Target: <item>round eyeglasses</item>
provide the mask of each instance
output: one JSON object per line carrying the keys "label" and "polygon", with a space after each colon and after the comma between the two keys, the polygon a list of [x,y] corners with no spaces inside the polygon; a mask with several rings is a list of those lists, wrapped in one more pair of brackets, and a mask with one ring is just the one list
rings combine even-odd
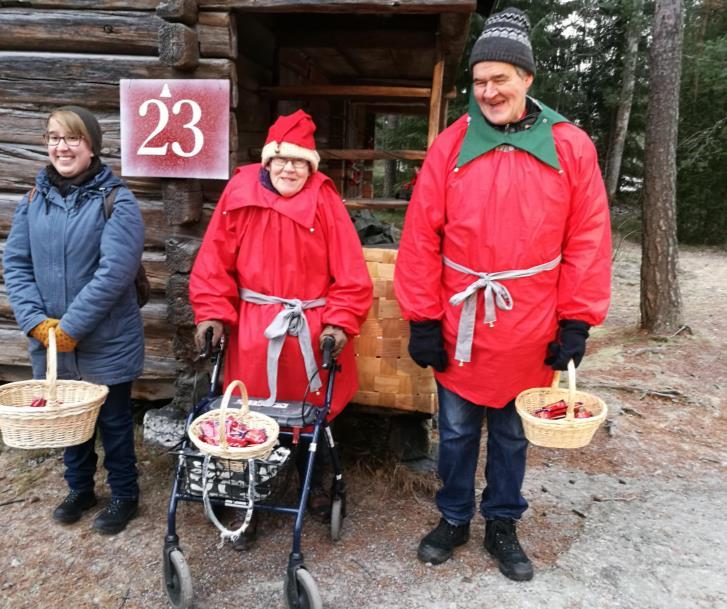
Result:
{"label": "round eyeglasses", "polygon": [[283,169],[290,161],[294,168],[299,170],[308,167],[308,161],[303,159],[295,159],[289,158],[275,157],[270,160],[271,166],[277,169]]}
{"label": "round eyeglasses", "polygon": [[73,135],[59,136],[55,134],[51,134],[45,133],[43,138],[47,145],[54,147],[58,146],[62,140],[65,142],[67,146],[72,147],[77,147],[81,142],[84,138],[83,136]]}

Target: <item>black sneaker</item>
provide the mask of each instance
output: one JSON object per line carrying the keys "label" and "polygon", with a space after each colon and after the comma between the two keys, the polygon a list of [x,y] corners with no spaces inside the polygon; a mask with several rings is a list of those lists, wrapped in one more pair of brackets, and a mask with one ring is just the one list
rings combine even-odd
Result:
{"label": "black sneaker", "polygon": [[77,522],[81,517],[83,512],[93,507],[97,504],[97,499],[93,490],[89,491],[83,491],[71,490],[62,503],[55,508],[52,515],[53,519],[64,524],[69,524]]}
{"label": "black sneaker", "polygon": [[527,581],[532,579],[534,574],[532,564],[523,550],[517,538],[515,521],[510,519],[495,519],[486,521],[486,529],[484,541],[484,547],[497,561],[501,573],[510,579],[516,581]]}
{"label": "black sneaker", "polygon": [[122,531],[126,526],[130,520],[137,516],[138,510],[138,500],[127,500],[112,498],[108,505],[96,518],[93,524],[94,529],[103,534],[116,534]]}
{"label": "black sneaker", "polygon": [[452,525],[443,518],[441,518],[439,524],[422,539],[419,545],[417,555],[422,562],[434,564],[435,565],[443,563],[451,557],[455,547],[465,544],[469,538],[469,523],[462,525]]}

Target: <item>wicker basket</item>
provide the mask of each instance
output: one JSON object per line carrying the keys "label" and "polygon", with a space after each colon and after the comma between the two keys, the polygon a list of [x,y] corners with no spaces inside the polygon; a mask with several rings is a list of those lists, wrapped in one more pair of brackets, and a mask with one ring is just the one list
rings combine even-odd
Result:
{"label": "wicker basket", "polygon": [[[263,414],[250,411],[248,395],[245,385],[240,380],[234,380],[229,384],[218,409],[214,409],[197,417],[189,426],[188,435],[199,451],[217,458],[229,460],[229,466],[231,470],[242,471],[246,465],[246,460],[255,458],[264,459],[271,453],[279,435],[279,424],[273,419]],[[232,416],[238,421],[251,428],[263,428],[267,435],[267,440],[260,444],[243,447],[232,447],[228,445],[225,430],[225,423],[227,416]],[[200,425],[204,420],[219,419],[219,445],[215,446],[202,441],[200,437]],[[242,396],[240,409],[227,409],[233,392],[239,386]]]}
{"label": "wicker basket", "polygon": [[[11,447],[27,449],[66,447],[83,443],[93,436],[98,413],[108,394],[108,387],[81,381],[57,380],[57,359],[55,329],[49,331],[46,380],[35,380],[10,383],[0,387],[0,427],[4,443]],[[46,407],[30,407],[32,399],[43,396],[46,400]]]}
{"label": "wicker basket", "polygon": [[402,317],[394,292],[393,280],[397,251],[392,249],[364,248],[364,255],[374,288],[374,300],[367,319],[362,325],[359,336],[354,338],[359,389],[351,401],[363,405],[409,411],[418,411],[430,414],[436,411],[436,386],[431,368],[421,369],[408,356],[409,324]]}
{"label": "wicker basket", "polygon": [[[607,406],[601,399],[588,393],[576,391],[575,367],[572,361],[568,363],[568,390],[558,388],[560,373],[556,371],[551,388],[535,388],[524,391],[516,397],[516,409],[522,420],[525,435],[532,444],[550,448],[579,448],[589,444],[595,432],[605,419],[607,414]],[[567,404],[566,418],[551,420],[535,417],[532,412],[563,399]],[[574,407],[576,402],[582,402],[584,407],[594,415],[588,418],[574,418]]]}

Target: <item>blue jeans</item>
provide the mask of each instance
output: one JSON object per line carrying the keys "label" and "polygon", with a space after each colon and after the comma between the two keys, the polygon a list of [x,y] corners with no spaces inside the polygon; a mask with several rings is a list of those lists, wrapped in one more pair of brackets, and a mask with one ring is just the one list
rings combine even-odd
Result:
{"label": "blue jeans", "polygon": [[472,519],[475,509],[475,473],[477,467],[484,419],[487,418],[487,453],[485,467],[486,486],[480,500],[480,512],[485,519],[502,518],[519,519],[529,505],[521,493],[525,472],[528,441],[525,437],[520,418],[512,401],[500,409],[481,406],[468,401],[437,383],[439,402],[439,447],[438,470],[442,485],[436,496],[436,503],[443,517],[452,524],[466,524]]}
{"label": "blue jeans", "polygon": [[98,457],[95,451],[96,436],[99,431],[105,454],[104,466],[108,472],[108,483],[111,488],[112,497],[120,499],[135,499],[139,497],[134,439],[134,426],[132,417],[131,382],[110,386],[107,398],[100,410],[94,434],[89,440],[82,444],[66,448],[64,454],[65,473],[64,477],[70,488],[79,491],[90,491],[94,489],[94,478]]}

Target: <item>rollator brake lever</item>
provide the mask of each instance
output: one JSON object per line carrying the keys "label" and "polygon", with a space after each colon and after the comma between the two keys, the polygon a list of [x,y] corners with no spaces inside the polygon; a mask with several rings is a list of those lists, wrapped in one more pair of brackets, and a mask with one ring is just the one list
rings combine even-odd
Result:
{"label": "rollator brake lever", "polygon": [[322,350],[323,354],[322,359],[322,369],[326,370],[331,368],[332,363],[333,359],[332,354],[333,349],[335,346],[335,339],[331,336],[325,336],[323,340]]}

